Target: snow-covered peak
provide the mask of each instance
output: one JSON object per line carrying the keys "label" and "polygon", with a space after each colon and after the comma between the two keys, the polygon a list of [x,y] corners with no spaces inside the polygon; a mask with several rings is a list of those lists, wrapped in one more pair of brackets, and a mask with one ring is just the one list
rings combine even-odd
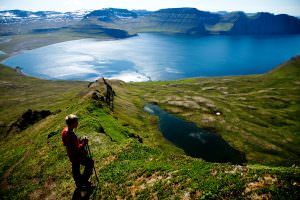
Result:
{"label": "snow-covered peak", "polygon": [[15,14],[11,12],[7,11],[8,12],[2,12],[0,13],[0,17],[9,17],[13,18],[17,17],[16,14]]}
{"label": "snow-covered peak", "polygon": [[40,11],[34,12],[30,11],[14,10],[8,10],[6,11],[0,11],[0,23],[9,23],[20,22],[28,20],[37,20],[41,19],[50,20],[55,20],[72,19],[76,19],[80,20],[81,19],[86,15],[92,11],[90,10],[80,10],[69,12],[65,12],[45,11]]}

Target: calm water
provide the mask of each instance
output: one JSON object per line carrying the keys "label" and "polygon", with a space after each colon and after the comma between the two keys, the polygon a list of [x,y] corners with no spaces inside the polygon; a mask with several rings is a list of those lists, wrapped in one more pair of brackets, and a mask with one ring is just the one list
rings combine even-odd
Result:
{"label": "calm water", "polygon": [[143,33],[138,36],[122,40],[108,41],[100,41],[92,39],[85,39],[60,43],[36,49],[5,59],[4,63],[13,67],[20,66],[26,74],[49,79],[84,80],[94,80],[103,76],[107,78],[116,78],[128,81],[162,80],[177,79],[189,77],[196,77],[251,74],[263,73],[275,67],[279,64],[289,59],[293,56],[300,54],[300,35],[262,37],[246,36],[206,36],[202,37],[174,36],[150,33]]}
{"label": "calm water", "polygon": [[232,147],[224,140],[216,134],[214,132],[199,128],[194,123],[188,122],[166,112],[156,105],[149,104],[144,107],[145,111],[151,114],[159,117],[159,128],[164,137],[177,146],[185,151],[187,155],[204,159],[204,160],[212,162],[230,162],[238,164],[245,163],[246,161],[245,155]]}

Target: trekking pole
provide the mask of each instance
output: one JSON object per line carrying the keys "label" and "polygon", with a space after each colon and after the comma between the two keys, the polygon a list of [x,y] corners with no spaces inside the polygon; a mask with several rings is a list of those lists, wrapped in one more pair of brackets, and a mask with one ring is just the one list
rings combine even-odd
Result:
{"label": "trekking pole", "polygon": [[[92,155],[88,144],[87,142],[87,146],[86,144],[90,158],[92,158]],[[99,184],[99,180],[96,172],[95,166],[93,166],[94,171],[96,178],[96,179]]]}

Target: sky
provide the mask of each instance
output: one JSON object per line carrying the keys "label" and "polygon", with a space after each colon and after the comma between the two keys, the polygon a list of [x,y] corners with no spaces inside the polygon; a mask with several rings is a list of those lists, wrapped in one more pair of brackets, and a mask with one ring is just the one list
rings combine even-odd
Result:
{"label": "sky", "polygon": [[216,11],[243,11],[249,13],[261,12],[262,11],[277,14],[283,13],[296,16],[300,16],[300,0],[0,0],[0,10],[20,9],[23,10],[37,11],[41,10],[58,11],[62,12],[80,10],[84,9],[93,10],[104,8],[115,8],[136,9],[157,10],[163,8],[190,7],[194,7],[200,10],[215,12]]}

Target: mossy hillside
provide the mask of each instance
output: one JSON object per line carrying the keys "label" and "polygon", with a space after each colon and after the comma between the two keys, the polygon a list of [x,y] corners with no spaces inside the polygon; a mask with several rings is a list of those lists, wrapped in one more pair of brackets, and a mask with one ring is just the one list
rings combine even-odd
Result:
{"label": "mossy hillside", "polygon": [[[296,57],[278,68],[264,75],[210,78],[198,78],[175,81],[168,81],[148,83],[135,83],[134,86],[141,89],[136,91],[146,101],[156,103],[171,112],[183,118],[194,122],[200,126],[215,130],[218,133],[227,141],[236,148],[246,153],[247,158],[250,163],[261,163],[277,165],[291,165],[295,163],[299,163],[300,122],[299,118],[300,104],[300,57]],[[217,116],[217,112],[222,113]]]}
{"label": "mossy hillside", "polygon": [[[9,189],[13,184],[13,189],[5,191],[5,196],[9,194],[11,198],[25,198],[33,191],[33,197],[37,198],[50,193],[50,192],[58,183],[64,175],[69,179],[65,185],[74,186],[70,174],[70,165],[64,147],[62,146],[59,134],[48,140],[47,136],[50,132],[63,129],[64,123],[64,116],[70,113],[78,114],[80,118],[80,126],[77,133],[81,136],[86,135],[90,138],[91,148],[100,163],[104,158],[109,160],[114,151],[119,152],[128,141],[131,134],[135,134],[143,129],[150,129],[157,134],[151,138],[149,133],[141,134],[144,138],[144,142],[150,144],[155,138],[159,138],[163,141],[151,144],[155,146],[165,149],[180,151],[162,139],[154,125],[149,128],[149,123],[142,123],[140,119],[148,120],[149,116],[143,112],[138,112],[138,110],[132,102],[129,94],[124,94],[125,88],[124,83],[116,81],[113,86],[117,89],[118,97],[116,101],[117,106],[114,114],[100,102],[91,101],[91,96],[92,92],[88,88],[88,82],[46,81],[28,77],[22,75],[17,73],[12,69],[1,66],[1,93],[3,94],[1,104],[1,119],[3,123],[8,126],[18,118],[29,108],[33,110],[47,109],[54,111],[61,110],[54,115],[52,115],[28,128],[23,132],[6,135],[4,131],[1,135],[2,140],[1,145],[1,179],[4,180],[4,188]],[[67,189],[67,200],[73,188],[65,189],[63,185],[61,190]],[[65,194],[61,191],[57,196]],[[95,145],[101,149],[94,149]],[[45,184],[48,188],[44,191]],[[141,101],[137,99],[138,104]],[[11,170],[8,174],[4,174]],[[38,189],[42,185],[42,189]],[[103,129],[105,133],[101,132]]]}
{"label": "mossy hillside", "polygon": [[1,136],[13,122],[24,113],[27,109],[38,110],[49,110],[52,112],[57,112],[68,107],[72,104],[72,99],[78,99],[78,96],[82,96],[86,91],[83,90],[88,87],[86,82],[70,81],[72,82],[64,81],[48,81],[30,77],[26,77],[20,73],[16,73],[13,69],[5,67],[2,65],[0,65],[0,94],[1,92],[0,101],[0,125],[1,127],[0,132]]}
{"label": "mossy hillside", "polygon": [[[126,139],[126,135],[113,136],[115,131],[124,132],[123,126],[113,126],[117,121],[110,117],[101,117],[95,113],[90,113],[88,118],[84,116],[93,105],[86,105],[85,109],[77,110],[82,122],[78,130],[79,135],[87,135],[90,139],[90,144],[100,181],[93,195],[95,199],[101,198],[153,198],[157,196],[163,198],[182,198],[187,195],[193,198],[220,198],[224,197],[237,198],[254,195],[283,196],[293,198],[296,194],[296,187],[292,184],[298,181],[299,173],[299,168],[279,168],[260,166],[237,166],[226,164],[215,164],[177,154],[170,154],[156,148],[152,148],[147,145],[140,144],[136,140]],[[74,189],[74,184],[71,176],[70,165],[60,140],[60,136],[56,136],[47,142],[46,138],[45,121],[40,127],[30,128],[22,133],[28,137],[20,137],[16,140],[20,149],[26,148],[24,153],[21,157],[26,157],[19,165],[15,166],[7,182],[13,187],[3,192],[4,196],[12,199],[29,198],[35,199],[50,198],[69,199]],[[106,133],[111,135],[113,141],[102,133],[98,133],[93,126],[96,121],[101,124],[110,123],[110,130],[103,126]],[[38,136],[29,134],[32,132],[41,132]],[[95,108],[99,113],[103,114],[99,108]],[[252,184],[257,184],[257,187],[251,188]],[[50,121],[49,128],[53,118],[46,121]],[[71,108],[69,112],[75,112]],[[92,180],[95,183],[94,176]]]}
{"label": "mossy hillside", "polygon": [[[12,99],[23,99],[22,103],[16,101],[15,106],[1,106],[1,111],[10,112],[9,118],[12,122],[27,109],[60,109],[61,111],[38,122],[20,133],[4,136],[0,143],[1,169],[1,196],[5,199],[39,199],[43,198],[70,199],[74,191],[74,184],[71,174],[71,166],[69,162],[59,134],[48,140],[47,135],[52,131],[61,130],[64,125],[64,116],[70,113],[76,113],[80,119],[80,125],[76,131],[79,136],[87,135],[90,140],[90,146],[100,181],[91,197],[95,199],[136,198],[141,199],[158,198],[190,198],[194,199],[203,198],[244,198],[267,197],[293,199],[297,198],[300,170],[296,167],[275,167],[260,165],[253,165],[239,166],[227,164],[209,163],[202,160],[185,156],[182,151],[165,141],[157,130],[157,118],[149,115],[142,110],[145,101],[141,96],[141,87],[134,84],[129,85],[119,81],[112,81],[111,84],[116,92],[115,111],[111,112],[103,102],[91,99],[94,90],[87,88],[87,82],[67,82],[47,81],[21,76],[8,69],[1,70],[1,80],[6,79],[1,92],[9,97],[9,91],[13,89],[4,85],[27,83],[28,87],[18,89],[27,92],[34,90],[30,86],[30,82],[34,83],[32,87],[36,90],[34,98],[27,97],[26,93],[20,96],[11,91]],[[69,91],[67,98],[63,98],[59,95],[49,95],[49,93],[59,93],[63,91]],[[131,137],[132,133],[139,135],[143,138],[143,144]],[[161,83],[148,83],[153,89]],[[185,80],[178,83],[190,84],[191,80]],[[43,90],[38,89],[37,85],[44,86]],[[33,99],[37,101],[33,104],[28,103]],[[20,105],[24,109],[13,109]],[[50,102],[43,99],[52,98]],[[95,184],[95,177],[91,179]]]}

